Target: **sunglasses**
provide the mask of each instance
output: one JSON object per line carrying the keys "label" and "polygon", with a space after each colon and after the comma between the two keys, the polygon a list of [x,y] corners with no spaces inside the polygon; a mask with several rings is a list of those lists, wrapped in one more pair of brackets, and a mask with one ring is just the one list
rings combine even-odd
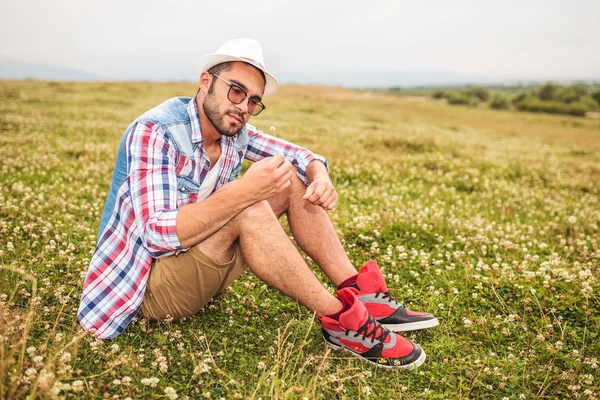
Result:
{"label": "sunglasses", "polygon": [[[248,96],[247,92],[243,88],[236,84],[228,81],[213,73],[212,75],[229,85],[229,88],[227,96],[229,100],[234,104],[239,104],[243,103]],[[266,107],[260,100],[259,98],[253,97],[249,97],[248,104],[248,111],[252,116],[256,116],[260,114]]]}

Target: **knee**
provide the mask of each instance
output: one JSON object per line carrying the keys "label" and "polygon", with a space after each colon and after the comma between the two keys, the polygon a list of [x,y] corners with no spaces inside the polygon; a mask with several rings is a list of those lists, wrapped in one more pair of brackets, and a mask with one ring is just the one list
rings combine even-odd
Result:
{"label": "knee", "polygon": [[294,168],[294,173],[292,177],[290,186],[280,194],[269,199],[268,202],[275,215],[279,216],[288,211],[292,202],[301,201],[306,191],[306,187],[296,172],[296,168]]}
{"label": "knee", "polygon": [[267,201],[260,201],[248,207],[238,214],[236,220],[240,225],[242,227],[246,226],[250,226],[256,228],[257,224],[263,224],[271,222],[277,222],[278,220],[273,211],[271,207]]}

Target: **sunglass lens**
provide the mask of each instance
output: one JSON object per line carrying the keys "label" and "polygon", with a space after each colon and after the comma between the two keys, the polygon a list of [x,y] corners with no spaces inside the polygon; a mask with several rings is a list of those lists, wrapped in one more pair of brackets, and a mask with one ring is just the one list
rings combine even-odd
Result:
{"label": "sunglass lens", "polygon": [[246,95],[246,94],[240,87],[235,85],[231,85],[230,88],[228,95],[229,100],[235,104],[239,104],[240,103],[245,99]]}

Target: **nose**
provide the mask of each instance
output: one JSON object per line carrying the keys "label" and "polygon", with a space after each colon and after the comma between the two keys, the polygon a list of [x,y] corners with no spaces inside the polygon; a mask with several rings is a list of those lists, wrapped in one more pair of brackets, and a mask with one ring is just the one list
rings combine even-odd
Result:
{"label": "nose", "polygon": [[250,97],[246,97],[241,103],[235,105],[241,112],[249,114],[249,103]]}

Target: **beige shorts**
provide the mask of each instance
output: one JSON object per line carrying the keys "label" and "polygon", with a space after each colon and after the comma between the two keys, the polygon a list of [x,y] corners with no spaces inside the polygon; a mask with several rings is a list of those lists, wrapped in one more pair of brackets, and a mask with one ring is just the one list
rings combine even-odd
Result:
{"label": "beige shorts", "polygon": [[214,296],[220,293],[245,271],[246,266],[241,251],[238,245],[232,260],[225,264],[218,264],[203,253],[196,246],[178,255],[155,260],[151,268],[140,314],[151,321],[170,319],[176,320],[194,315],[200,311]]}

